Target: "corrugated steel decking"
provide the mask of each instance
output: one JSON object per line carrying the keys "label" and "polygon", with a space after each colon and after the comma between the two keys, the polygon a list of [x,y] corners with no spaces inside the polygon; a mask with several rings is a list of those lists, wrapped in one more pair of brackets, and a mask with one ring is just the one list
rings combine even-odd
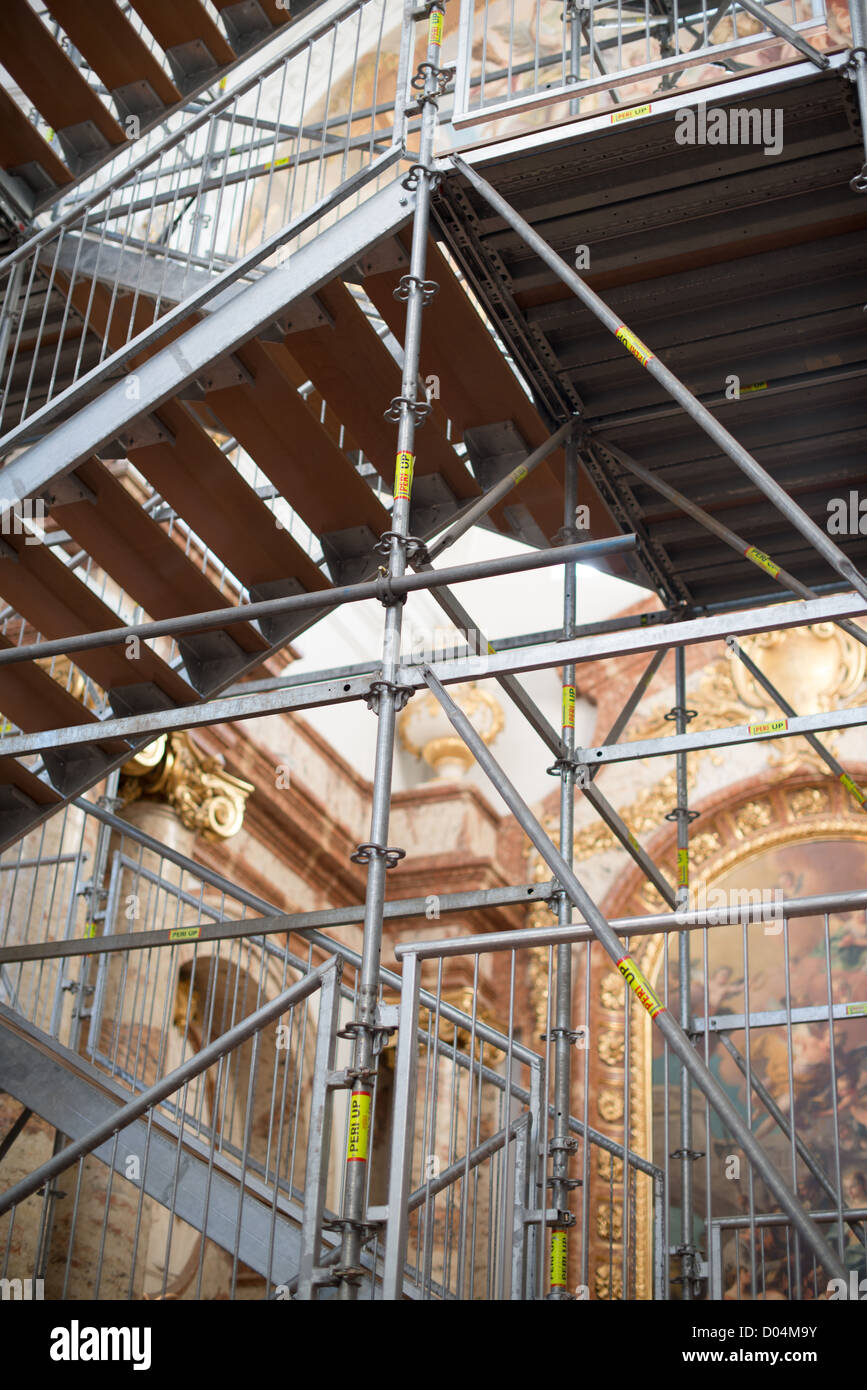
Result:
{"label": "corrugated steel decking", "polygon": [[[859,126],[851,89],[836,72],[713,104],[781,110],[785,140],[777,156],[744,145],[675,146],[673,117],[649,118],[581,138],[581,127],[532,150],[475,160],[477,169],[571,266],[578,246],[589,247],[589,283],[820,525],[827,519],[827,502],[867,482],[864,446],[867,436],[865,283],[867,207],[848,182],[859,166]],[[463,180],[447,178],[438,191],[437,215],[445,239],[551,419],[575,407],[600,438],[618,445],[813,586],[832,581],[834,574],[692,422]],[[594,477],[625,529],[644,528],[669,597],[698,604],[772,591],[770,580],[618,468]],[[867,537],[837,537],[857,566],[867,563]],[[740,378],[740,400],[724,398],[730,376]]]}

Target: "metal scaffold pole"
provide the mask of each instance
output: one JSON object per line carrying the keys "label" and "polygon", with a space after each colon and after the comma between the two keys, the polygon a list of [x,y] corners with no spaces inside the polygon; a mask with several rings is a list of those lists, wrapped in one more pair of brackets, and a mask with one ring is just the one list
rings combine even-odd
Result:
{"label": "metal scaffold pole", "polygon": [[730,433],[711,412],[655,354],[551,247],[510,204],[461,157],[451,155],[452,165],[575,295],[580,301],[708,436],[717,446],[844,580],[863,597],[867,597],[867,581],[852,562],[830,537]]}
{"label": "metal scaffold pole", "polygon": [[850,186],[856,192],[867,192],[867,0],[849,0],[849,9],[853,47],[851,52],[848,70],[851,74],[856,87],[861,123],[865,161],[860,172],[851,179]]}
{"label": "metal scaffold pole", "polygon": [[844,1266],[752,1132],[737,1107],[704,1062],[679,1023],[657,995],[632,958],[625,951],[608,921],[575,875],[460,708],[452,700],[432,670],[425,667],[425,678],[449,719],[553,873],[565,887],[571,901],[584,916],[585,921],[626,982],[639,999],[671,1049],[737,1141],[750,1164],[789,1217],[797,1233],[832,1277],[845,1279]]}
{"label": "metal scaffold pole", "polygon": [[[693,1150],[692,1097],[691,1079],[687,1068],[682,1064],[680,1094],[680,1148],[673,1157],[679,1158],[681,1179],[681,1277],[683,1299],[690,1302],[697,1291],[695,1285],[695,1250],[693,1241],[694,1200],[693,1163],[698,1156]],[[677,807],[669,816],[677,821],[677,901],[680,911],[689,910],[689,823],[696,813],[690,813],[688,802],[687,753],[680,749],[676,756]],[[678,973],[680,1024],[685,1033],[689,1033],[691,1017],[691,969],[690,932],[682,932],[678,939]],[[685,647],[675,648],[676,695],[673,715],[678,735],[683,735],[694,712],[686,709],[686,672]]]}
{"label": "metal scaffold pole", "polygon": [[[552,1155],[552,1207],[557,1213],[557,1220],[551,1233],[550,1298],[568,1301],[568,1230],[576,1221],[569,1208],[569,1193],[578,1184],[569,1177],[569,1157],[577,1149],[577,1141],[569,1133],[572,1076],[571,1055],[576,1036],[572,1026],[572,946],[568,942],[557,946],[554,1021],[554,1133],[549,1147]],[[558,762],[560,778],[560,853],[571,866],[573,853],[575,796],[575,664],[569,662],[562,671],[562,737],[566,752]],[[574,532],[577,498],[578,446],[573,436],[567,444],[564,484],[564,541]],[[564,602],[563,635],[566,640],[573,637],[576,623],[577,573],[574,564],[564,566]],[[572,919],[572,904],[562,885],[557,895],[558,924],[569,925]]]}
{"label": "metal scaffold pole", "polygon": [[[386,872],[403,854],[388,847],[396,715],[410,694],[398,684],[401,642],[403,597],[386,595],[381,677],[371,686],[371,702],[378,719],[369,843],[358,848],[357,857],[368,866],[361,969],[355,1017],[348,1029],[355,1039],[342,1218],[342,1252],[339,1270],[339,1297],[343,1302],[356,1299],[364,1237],[377,1056],[383,1036],[378,1008]],[[390,403],[386,416],[397,421],[398,431],[391,530],[386,534],[388,580],[403,577],[408,562],[410,505],[415,461],[415,434],[431,407],[417,399],[423,309],[438,287],[425,279],[431,192],[437,176],[431,167],[443,74],[440,63],[444,21],[444,2],[437,0],[427,7],[428,28],[426,57],[413,80],[422,114],[418,163],[413,165],[404,183],[416,193],[409,274],[403,276],[395,295],[407,304],[401,395]],[[409,3],[404,8],[404,26],[413,26],[413,10]]]}

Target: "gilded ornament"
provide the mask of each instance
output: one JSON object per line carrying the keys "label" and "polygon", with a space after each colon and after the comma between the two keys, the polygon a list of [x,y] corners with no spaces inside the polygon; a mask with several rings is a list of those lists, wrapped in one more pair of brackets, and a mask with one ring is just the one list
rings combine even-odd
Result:
{"label": "gilded ornament", "polygon": [[622,1274],[619,1268],[612,1269],[608,1264],[597,1266],[595,1273],[595,1291],[598,1298],[607,1300],[611,1299],[620,1300],[622,1296]]}
{"label": "gilded ornament", "polygon": [[794,819],[823,813],[829,808],[831,801],[829,792],[826,788],[810,787],[805,787],[788,793],[787,799],[789,809]]}
{"label": "gilded ornament", "polygon": [[597,1205],[596,1218],[596,1230],[599,1237],[606,1240],[620,1241],[622,1237],[622,1204],[602,1201]]}
{"label": "gilded ornament", "polygon": [[618,972],[610,971],[603,976],[600,985],[600,1001],[604,1009],[611,1011],[618,1011],[622,1009],[624,994],[624,983],[623,978]]}
{"label": "gilded ornament", "polygon": [[622,1035],[610,1030],[606,1030],[597,1037],[597,1053],[604,1064],[610,1066],[619,1066],[623,1062],[624,1054],[624,1040]]}
{"label": "gilded ornament", "polygon": [[597,1170],[600,1176],[616,1184],[623,1182],[623,1160],[605,1149],[601,1148],[597,1152]]}
{"label": "gilded ornament", "polygon": [[774,819],[774,812],[770,802],[766,800],[756,800],[748,802],[740,808],[734,818],[734,833],[739,840],[752,839],[757,832],[767,829],[772,823]]}
{"label": "gilded ornament", "polygon": [[221,759],[202,753],[185,731],[161,736],[123,765],[119,796],[128,804],[142,797],[160,799],[172,806],[184,826],[214,841],[230,838],[239,832],[243,823],[246,801],[254,789],[253,785],[226,772]]}
{"label": "gilded ornament", "polygon": [[622,1119],[624,1112],[624,1101],[622,1091],[608,1088],[600,1088],[597,1095],[597,1110],[601,1118],[608,1123],[613,1123]]}
{"label": "gilded ornament", "polygon": [[[414,756],[422,758],[433,770],[438,781],[460,780],[474,763],[473,756],[462,739],[455,734],[439,703],[430,691],[415,697],[399,715],[398,732],[403,747]],[[490,692],[474,681],[451,688],[451,694],[486,744],[492,743],[504,728],[504,716],[500,704]]]}

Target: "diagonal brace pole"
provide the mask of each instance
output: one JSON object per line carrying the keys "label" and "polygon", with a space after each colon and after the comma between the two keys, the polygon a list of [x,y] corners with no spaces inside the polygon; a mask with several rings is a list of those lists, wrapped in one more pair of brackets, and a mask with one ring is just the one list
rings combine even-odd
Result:
{"label": "diagonal brace pole", "polygon": [[816,67],[823,71],[829,67],[829,58],[811,45],[806,39],[783,20],[771,12],[758,0],[737,0],[737,5],[757,19],[769,30],[784,40],[810,60]]}
{"label": "diagonal brace pole", "polygon": [[[591,454],[606,453],[636,476],[640,480],[671,502],[708,531],[766,573],[785,589],[804,599],[817,598],[818,594],[763,552],[728,527],[622,450],[609,443],[591,446]],[[837,626],[861,644],[867,646],[867,632],[849,619],[837,619]]]}
{"label": "diagonal brace pole", "polygon": [[730,1098],[705,1065],[682,1028],[657,997],[631,958],[622,954],[622,946],[612,928],[484,744],[463,712],[456,706],[430,668],[425,668],[425,679],[449,719],[571,899],[602,946],[641,1001],[672,1050],[738,1142],[743,1151],[818,1260],[833,1277],[846,1279],[845,1268],[795,1194],[790,1191],[771,1159],[757,1141]]}
{"label": "diagonal brace pole", "polygon": [[[427,560],[431,562],[489,513],[518,484],[523,481],[537,468],[539,464],[559,447],[575,429],[576,422],[574,418],[570,418],[540,446],[476,500],[459,516],[439,539],[427,548]],[[430,568],[430,564],[421,564],[413,567],[418,570]]]}
{"label": "diagonal brace pole", "polygon": [[[601,743],[606,746],[618,743],[631,718],[645,694],[656,673],[669,653],[670,648],[660,648],[652,657],[646,668],[613,724]],[[597,776],[601,765],[592,766],[589,774],[591,781]]]}
{"label": "diagonal brace pole", "polygon": [[[791,1132],[787,1118],[768,1089],[747,1065],[746,1059],[742,1055],[727,1033],[721,1031],[718,1035],[722,1044],[754,1091],[787,1140],[791,1139]],[[796,1149],[809,1170],[823,1188],[832,1201],[837,1202],[838,1194],[822,1165],[796,1131],[795,1136]],[[856,1221],[852,1220],[847,1223],[860,1243],[865,1245],[865,1237]]]}
{"label": "diagonal brace pole", "polygon": [[867,582],[845,554],[695,396],[618,317],[609,307],[498,192],[458,155],[451,155],[452,163],[480,195],[506,222],[647,371],[668,393],[813,547],[861,596],[867,598]]}
{"label": "diagonal brace pole", "polygon": [[[806,730],[801,734],[816,753],[858,803],[862,810],[867,811],[867,798],[842,765],[821,742],[814,733]],[[727,644],[740,660],[752,677],[766,692],[788,718],[798,718],[797,712],[749,656],[734,637],[728,637]]]}

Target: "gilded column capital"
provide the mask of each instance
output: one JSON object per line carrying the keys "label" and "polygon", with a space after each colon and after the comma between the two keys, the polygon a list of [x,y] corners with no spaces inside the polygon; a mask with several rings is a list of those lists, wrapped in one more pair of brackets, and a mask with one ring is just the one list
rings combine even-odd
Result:
{"label": "gilded column capital", "polygon": [[184,826],[214,841],[231,838],[241,830],[247,798],[254,789],[253,785],[226,772],[221,758],[204,754],[193,742],[185,730],[161,736],[139,752],[123,766],[120,795],[126,805],[142,797],[161,800],[172,806]]}

